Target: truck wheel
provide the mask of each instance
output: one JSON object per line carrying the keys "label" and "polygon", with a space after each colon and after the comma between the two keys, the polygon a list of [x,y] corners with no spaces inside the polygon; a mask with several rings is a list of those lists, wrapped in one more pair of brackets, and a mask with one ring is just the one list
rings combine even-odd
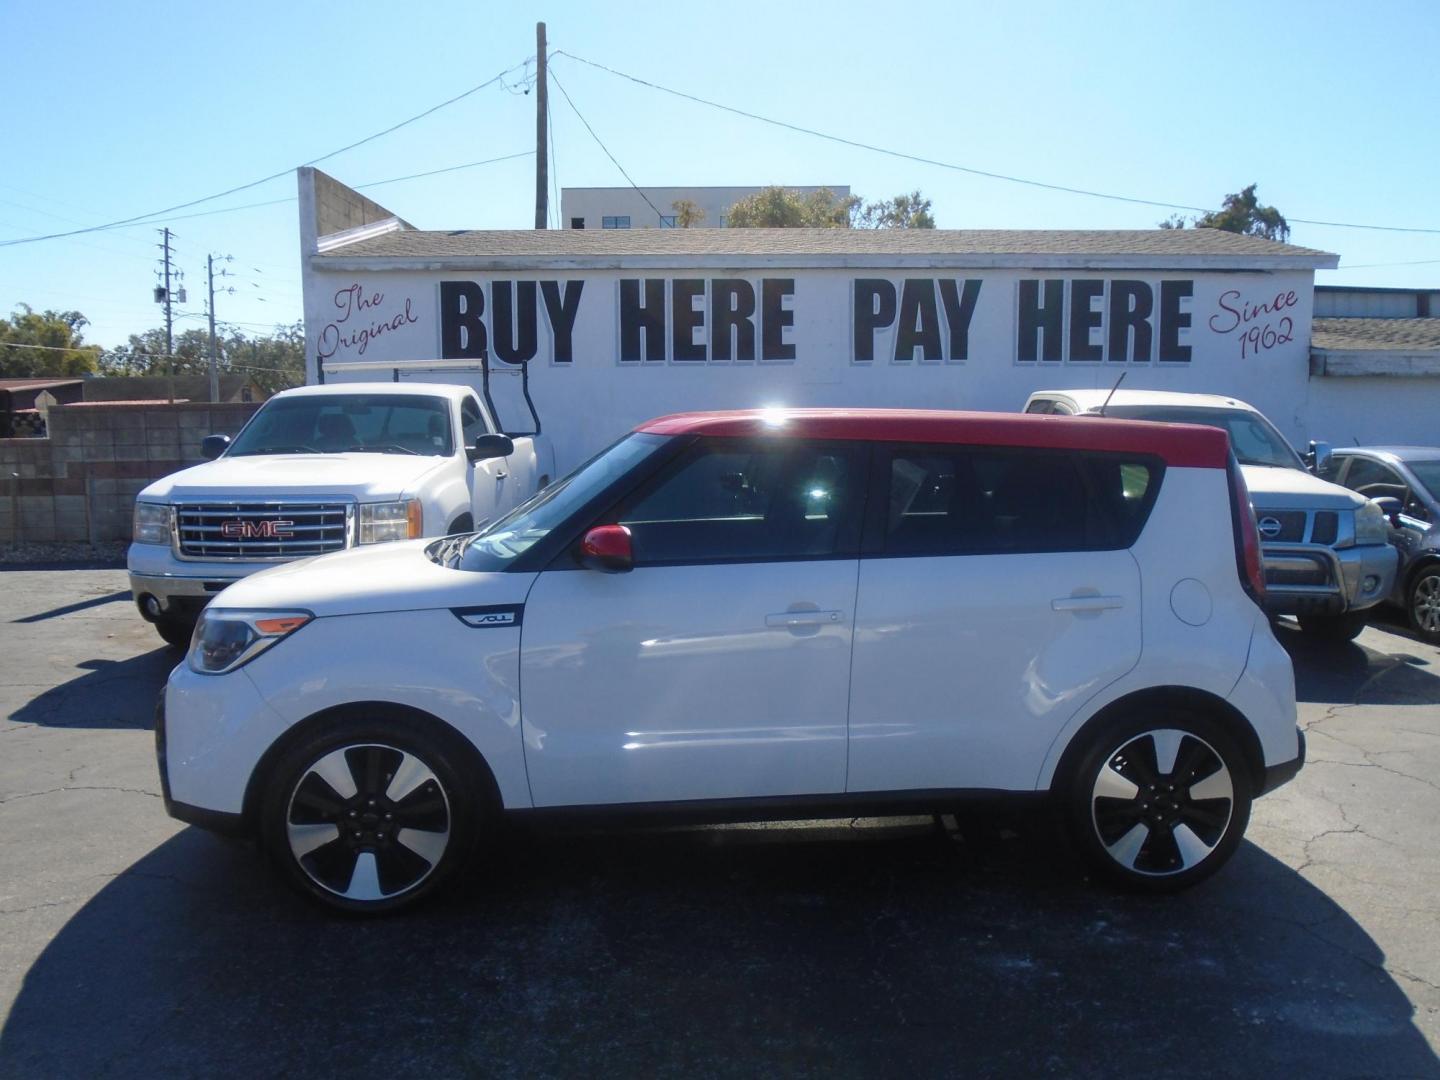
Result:
{"label": "truck wheel", "polygon": [[1123,887],[1145,892],[1174,892],[1197,883],[1217,871],[1240,844],[1249,818],[1251,800],[1249,774],[1242,754],[1223,728],[1201,714],[1178,710],[1135,714],[1101,731],[1069,774],[1067,821],[1084,856],[1100,875]]}
{"label": "truck wheel", "polygon": [[473,519],[471,514],[466,514],[459,517],[449,526],[447,535],[453,535],[470,532],[474,530]]}
{"label": "truck wheel", "polygon": [[154,623],[156,631],[167,644],[175,648],[188,649],[196,625],[195,621],[172,617],[162,617]]}
{"label": "truck wheel", "polygon": [[1367,620],[1366,613],[1362,611],[1327,616],[1309,615],[1298,615],[1299,625],[1306,634],[1317,640],[1336,644],[1354,640],[1366,626]]}
{"label": "truck wheel", "polygon": [[291,886],[328,907],[352,914],[380,915],[411,905],[442,886],[465,860],[472,845],[478,808],[476,783],[459,772],[460,758],[447,743],[422,726],[397,718],[341,723],[293,747],[272,770],[262,803],[261,842]]}
{"label": "truck wheel", "polygon": [[1408,589],[1406,604],[1407,612],[1412,627],[1421,637],[1432,642],[1440,641],[1440,566],[1427,566],[1418,573]]}

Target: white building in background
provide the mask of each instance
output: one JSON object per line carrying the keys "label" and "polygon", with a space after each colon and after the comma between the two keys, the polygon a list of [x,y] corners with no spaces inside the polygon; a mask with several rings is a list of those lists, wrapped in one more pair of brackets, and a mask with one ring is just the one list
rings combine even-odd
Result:
{"label": "white building in background", "polygon": [[[705,216],[697,226],[711,228],[723,227],[729,208],[738,201],[760,192],[764,188],[757,186],[703,186],[693,187],[606,187],[563,188],[561,196],[562,228],[570,229],[676,228],[675,203],[687,200],[698,206]],[[849,185],[786,185],[786,189],[808,195],[826,188],[841,198],[850,196]]]}

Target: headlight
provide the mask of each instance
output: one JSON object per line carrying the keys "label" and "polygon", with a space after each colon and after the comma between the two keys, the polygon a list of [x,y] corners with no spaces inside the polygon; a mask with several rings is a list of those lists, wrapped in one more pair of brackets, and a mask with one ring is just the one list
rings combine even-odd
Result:
{"label": "headlight", "polygon": [[171,507],[167,505],[136,501],[134,508],[132,536],[135,543],[169,545],[171,541]]}
{"label": "headlight", "polygon": [[392,502],[361,504],[359,508],[359,544],[368,544],[395,541],[422,536],[423,509],[419,498]]}
{"label": "headlight", "polygon": [[217,675],[232,671],[253,659],[312,620],[311,613],[299,611],[245,611],[207,608],[202,614],[193,637],[187,659],[190,669],[200,674]]}
{"label": "headlight", "polygon": [[1388,520],[1379,505],[1373,499],[1368,501],[1355,511],[1354,532],[1356,544],[1379,544],[1387,542],[1389,535],[1389,525]]}

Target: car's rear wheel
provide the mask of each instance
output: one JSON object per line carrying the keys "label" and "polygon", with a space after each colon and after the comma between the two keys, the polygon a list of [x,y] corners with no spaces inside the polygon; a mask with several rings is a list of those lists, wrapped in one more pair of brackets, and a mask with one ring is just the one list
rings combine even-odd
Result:
{"label": "car's rear wheel", "polygon": [[464,782],[454,748],[422,726],[396,719],[377,723],[345,723],[309,739],[286,754],[273,771],[262,809],[262,837],[265,847],[289,881],[307,895],[334,909],[361,914],[380,914],[411,905],[441,887],[463,863],[472,845],[477,805],[472,793],[480,785]]}
{"label": "car's rear wheel", "polygon": [[1332,615],[1301,615],[1297,617],[1301,629],[1309,636],[1322,641],[1341,643],[1353,640],[1362,632],[1367,623],[1367,614],[1363,611]]}
{"label": "car's rear wheel", "polygon": [[1106,729],[1090,743],[1069,777],[1068,815],[1073,834],[1089,863],[1109,881],[1141,891],[1168,892],[1192,886],[1217,871],[1238,847],[1248,823],[1251,801],[1249,777],[1242,754],[1224,730],[1204,715],[1178,710],[1131,717]]}
{"label": "car's rear wheel", "polygon": [[1430,566],[1421,570],[1411,583],[1407,597],[1407,611],[1412,628],[1420,635],[1430,641],[1440,641],[1440,566]]}

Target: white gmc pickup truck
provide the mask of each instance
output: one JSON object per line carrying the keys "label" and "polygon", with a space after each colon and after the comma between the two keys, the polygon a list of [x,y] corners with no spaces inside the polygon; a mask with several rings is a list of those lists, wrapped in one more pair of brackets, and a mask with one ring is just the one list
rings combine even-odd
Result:
{"label": "white gmc pickup truck", "polygon": [[553,448],[542,435],[504,435],[480,394],[463,385],[376,382],[309,386],[279,393],[263,405],[233,440],[219,434],[203,442],[208,462],[171,474],[145,488],[137,498],[128,564],[132,594],[142,614],[170,644],[187,645],[198,614],[215,594],[236,580],[268,566],[361,545],[470,531],[483,521],[501,515],[548,484],[554,475]]}

